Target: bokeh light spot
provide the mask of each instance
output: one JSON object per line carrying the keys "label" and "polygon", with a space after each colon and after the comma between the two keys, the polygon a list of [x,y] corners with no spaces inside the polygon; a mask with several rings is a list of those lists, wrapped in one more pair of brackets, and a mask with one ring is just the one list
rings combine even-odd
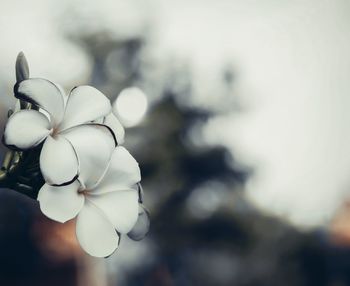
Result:
{"label": "bokeh light spot", "polygon": [[118,114],[120,119],[122,123],[125,127],[131,127],[137,125],[143,118],[146,113],[148,105],[147,98],[143,91],[136,87],[126,88],[126,89],[122,90],[115,102],[113,107],[114,111]]}

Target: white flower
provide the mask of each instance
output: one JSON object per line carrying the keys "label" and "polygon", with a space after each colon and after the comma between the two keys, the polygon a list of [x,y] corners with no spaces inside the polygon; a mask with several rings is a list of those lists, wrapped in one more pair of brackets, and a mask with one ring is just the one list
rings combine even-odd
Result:
{"label": "white flower", "polygon": [[[123,142],[124,130],[117,119],[112,113],[111,104],[107,97],[91,86],[79,86],[73,89],[67,97],[59,86],[45,79],[29,79],[21,82],[15,86],[15,94],[17,98],[33,103],[38,106],[47,113],[34,110],[22,110],[15,112],[9,119],[4,134],[4,143],[8,146],[12,146],[22,150],[34,147],[45,141],[40,154],[40,167],[45,181],[49,184],[58,186],[71,183],[78,177],[80,169],[80,160],[89,161],[91,165],[106,166],[115,146],[115,141]],[[94,182],[100,174],[93,172],[82,179]],[[107,127],[93,122],[100,119]],[[96,162],[92,157],[96,157]]]}
{"label": "white flower", "polygon": [[119,120],[117,118],[113,112],[112,112],[103,118],[102,124],[103,124],[111,128],[115,135],[118,145],[120,145],[124,143],[125,131]]}
{"label": "white flower", "polygon": [[[91,255],[99,257],[105,257],[110,255],[117,249],[120,238],[120,234],[128,233],[136,223],[138,216],[138,198],[139,200],[138,190],[134,187],[140,180],[140,170],[136,161],[124,147],[117,146],[113,153],[108,166],[104,171],[97,183],[92,184],[88,181],[81,180],[77,180],[70,184],[65,186],[57,187],[46,184],[42,187],[39,193],[38,198],[42,212],[47,216],[52,219],[60,222],[64,222],[77,216],[76,227],[76,233],[78,241],[84,250]],[[91,167],[90,173],[99,169],[90,165],[89,168],[83,166],[82,174]]]}

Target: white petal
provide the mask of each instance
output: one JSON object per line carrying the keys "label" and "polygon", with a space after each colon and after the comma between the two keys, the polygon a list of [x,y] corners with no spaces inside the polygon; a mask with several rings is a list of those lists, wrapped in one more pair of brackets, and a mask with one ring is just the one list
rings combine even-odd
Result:
{"label": "white petal", "polygon": [[95,194],[99,194],[123,189],[130,188],[141,180],[140,170],[137,162],[125,148],[121,146],[115,148],[113,153],[108,167],[105,173],[101,179],[94,188],[90,191]]}
{"label": "white petal", "polygon": [[63,96],[59,88],[53,83],[47,80],[38,78],[32,78],[34,79],[23,80],[18,86],[15,95],[19,98],[29,102],[34,103],[45,110],[50,114],[53,124],[58,124],[61,120],[63,116],[64,112],[64,103]]}
{"label": "white petal", "polygon": [[102,93],[96,89],[90,86],[80,86],[73,89],[69,95],[66,107],[64,118],[59,128],[60,130],[64,130],[81,124],[93,121],[110,113],[111,109],[111,105],[109,99]]}
{"label": "white petal", "polygon": [[112,113],[110,113],[110,114],[106,116],[103,124],[104,124],[111,128],[114,133],[115,136],[118,144],[119,145],[124,143],[125,131],[122,125],[116,116]]}
{"label": "white petal", "polygon": [[128,233],[132,229],[136,222],[138,217],[138,194],[136,190],[130,189],[125,190],[120,190],[99,195],[95,195],[87,194],[85,199],[90,201],[100,209],[108,218],[112,223],[115,228],[121,233]]}
{"label": "white petal", "polygon": [[21,108],[20,100],[18,99],[17,98],[14,108],[14,112],[16,112],[20,110]]}
{"label": "white petal", "polygon": [[93,256],[100,257],[105,257],[110,255],[117,249],[119,242],[119,236],[112,225],[100,210],[91,203],[86,201],[83,208],[79,214],[77,218],[76,227],[76,232],[77,238],[82,248],[89,254]]}
{"label": "white petal", "polygon": [[27,149],[35,146],[42,142],[47,136],[50,132],[51,127],[49,121],[46,116],[39,112],[34,110],[21,110],[16,112],[9,118],[5,129],[4,136],[4,140],[6,145],[12,145],[20,149]]}
{"label": "white petal", "polygon": [[139,210],[138,217],[137,221],[131,231],[127,234],[130,239],[137,241],[142,240],[147,234],[149,232],[150,226],[150,219],[148,211],[145,209],[143,205],[139,205]]}
{"label": "white petal", "polygon": [[92,124],[84,124],[67,130],[61,133],[72,145],[78,157],[79,163],[79,179],[85,187],[95,186],[105,171],[115,147],[115,141],[109,129],[102,125]]}
{"label": "white petal", "polygon": [[40,190],[38,196],[38,200],[40,204],[40,208],[43,213],[48,217],[56,221],[63,223],[75,217],[79,212],[82,208],[84,203],[84,196],[82,193],[78,193],[79,185],[78,181],[74,181],[73,183],[66,186],[57,187],[44,184]]}
{"label": "white petal", "polygon": [[44,178],[47,183],[51,185],[60,185],[67,184],[71,182],[77,178],[78,172],[78,159],[76,154],[73,148],[68,140],[61,136],[54,137],[48,136],[45,142],[41,151],[40,158],[40,168]]}
{"label": "white petal", "polygon": [[98,124],[103,124],[103,123],[105,119],[105,117],[100,117],[102,118],[99,118],[90,122]]}
{"label": "white petal", "polygon": [[64,89],[62,85],[55,83],[56,86],[59,90],[62,96],[64,103],[65,104],[68,98],[68,97],[65,90]]}

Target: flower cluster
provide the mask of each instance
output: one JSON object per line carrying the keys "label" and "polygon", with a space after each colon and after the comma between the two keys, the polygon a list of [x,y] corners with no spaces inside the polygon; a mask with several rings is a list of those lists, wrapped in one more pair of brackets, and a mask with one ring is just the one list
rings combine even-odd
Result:
{"label": "flower cluster", "polygon": [[125,148],[120,146],[124,140],[124,130],[114,113],[109,99],[98,90],[90,86],[80,86],[73,88],[67,96],[61,87],[45,79],[29,78],[17,83],[14,89],[16,98],[34,105],[37,109],[22,109],[17,111],[10,116],[4,132],[4,143],[11,148],[25,150],[38,146],[42,146],[40,157],[40,169],[45,182],[38,194],[38,199],[41,211],[48,217],[62,223],[76,217],[76,232],[77,238],[82,248],[91,255],[99,257],[106,257],[113,253],[118,247],[120,240],[120,235],[131,233],[144,209],[141,204],[139,183],[141,179],[139,165]]}

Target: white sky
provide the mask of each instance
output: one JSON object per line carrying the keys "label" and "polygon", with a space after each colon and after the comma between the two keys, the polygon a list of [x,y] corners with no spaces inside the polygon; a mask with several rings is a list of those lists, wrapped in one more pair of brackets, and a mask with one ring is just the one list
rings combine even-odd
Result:
{"label": "white sky", "polygon": [[212,142],[224,142],[237,153],[242,161],[257,167],[257,174],[248,184],[248,197],[261,208],[287,217],[297,224],[306,226],[325,224],[343,198],[349,193],[350,157],[350,134],[349,130],[350,84],[350,39],[349,35],[350,19],[350,2],[338,0],[295,0],[237,0],[205,1],[201,0],[97,1],[43,1],[18,1],[8,0],[1,3],[0,32],[2,43],[0,58],[0,73],[2,80],[10,85],[13,80],[13,64],[18,51],[23,50],[30,60],[32,73],[69,85],[89,74],[87,58],[79,49],[67,41],[59,32],[67,26],[74,25],[74,17],[64,19],[65,8],[76,9],[78,15],[88,30],[105,26],[110,28],[115,26],[119,34],[126,30],[133,33],[141,32],[145,22],[150,22],[154,30],[152,43],[155,53],[164,58],[174,55],[189,61],[193,66],[198,101],[215,101],[219,93],[217,86],[218,72],[227,59],[233,62],[239,73],[235,93],[249,108],[247,113],[218,118],[210,122],[205,134]]}

